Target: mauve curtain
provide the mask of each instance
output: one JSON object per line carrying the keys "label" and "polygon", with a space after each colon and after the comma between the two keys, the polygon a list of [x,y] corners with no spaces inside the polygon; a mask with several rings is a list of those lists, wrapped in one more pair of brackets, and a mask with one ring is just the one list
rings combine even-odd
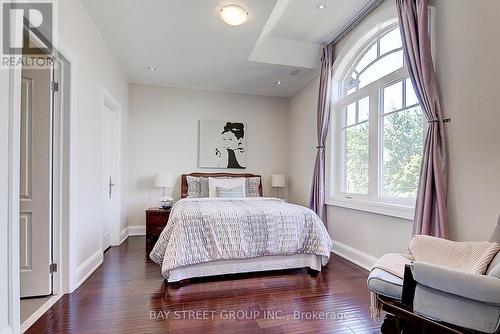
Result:
{"label": "mauve curtain", "polygon": [[326,226],[327,222],[327,214],[325,202],[325,146],[328,133],[330,117],[330,110],[332,87],[333,51],[333,45],[330,44],[323,47],[322,52],[322,62],[320,76],[319,94],[317,106],[317,137],[318,142],[316,159],[315,163],[310,201],[310,208],[316,212]]}
{"label": "mauve curtain", "polygon": [[414,221],[413,234],[422,234],[445,238],[447,234],[447,208],[446,199],[447,177],[447,157],[445,131],[443,123],[443,116],[440,103],[437,81],[432,61],[428,19],[428,0],[396,0],[403,44],[404,53],[410,77],[415,91],[425,116],[428,121],[428,129],[424,144],[424,150],[419,182]]}

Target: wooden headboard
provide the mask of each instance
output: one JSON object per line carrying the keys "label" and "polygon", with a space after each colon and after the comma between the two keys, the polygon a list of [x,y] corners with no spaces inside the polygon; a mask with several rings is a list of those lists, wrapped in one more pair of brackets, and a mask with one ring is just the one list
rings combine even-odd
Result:
{"label": "wooden headboard", "polygon": [[187,176],[198,177],[225,177],[240,178],[242,177],[247,178],[256,177],[260,177],[259,192],[260,196],[263,196],[262,183],[262,176],[248,173],[238,174],[240,173],[208,173],[198,172],[194,172],[189,174],[181,174],[181,198],[184,198],[188,196],[188,191]]}

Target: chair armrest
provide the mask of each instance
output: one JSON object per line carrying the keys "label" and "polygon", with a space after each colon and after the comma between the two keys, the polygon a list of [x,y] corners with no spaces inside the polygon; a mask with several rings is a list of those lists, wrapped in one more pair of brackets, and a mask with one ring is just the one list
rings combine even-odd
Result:
{"label": "chair armrest", "polygon": [[491,304],[500,305],[500,279],[495,277],[459,271],[420,262],[413,262],[412,267],[413,277],[418,283],[434,289],[477,301]]}

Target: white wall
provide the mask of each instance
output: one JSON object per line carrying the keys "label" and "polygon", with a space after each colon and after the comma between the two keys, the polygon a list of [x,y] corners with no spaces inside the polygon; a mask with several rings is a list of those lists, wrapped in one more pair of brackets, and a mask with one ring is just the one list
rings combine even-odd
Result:
{"label": "white wall", "polygon": [[[492,41],[491,34],[500,30],[500,22],[497,14],[500,10],[500,2],[493,0],[484,0],[480,4],[466,0],[436,0],[435,34],[436,42],[436,63],[443,107],[446,117],[452,117],[452,123],[448,125],[450,180],[448,204],[450,237],[456,240],[487,240],[496,222],[496,218],[500,212],[500,156],[498,148],[500,144],[500,114],[496,105],[498,86],[495,81],[500,75],[498,63],[500,56],[500,46]],[[348,209],[330,206],[328,210],[329,218],[328,224],[330,233],[341,249],[351,252],[361,251],[367,260],[387,252],[405,252],[411,232],[411,221]],[[298,149],[290,152],[291,179],[289,192],[291,200],[306,205],[310,190],[305,181],[299,179],[305,175],[310,181],[316,143],[315,127],[318,77],[291,98],[290,105],[290,133],[294,134],[292,139]],[[363,24],[340,43],[336,49],[337,54],[344,48],[350,47],[349,38],[366,29],[373,17],[391,9],[392,1],[386,1]],[[302,127],[309,131],[297,131]]]}
{"label": "white wall", "polygon": [[[62,53],[72,62],[73,88],[73,130],[71,138],[74,150],[71,154],[71,166],[72,180],[70,196],[71,203],[70,240],[70,288],[74,289],[103,256],[100,244],[101,236],[99,232],[100,220],[100,198],[95,194],[100,194],[101,148],[101,138],[103,90],[107,90],[121,106],[123,114],[123,129],[127,130],[128,110],[128,85],[126,76],[80,0],[59,0],[59,39]],[[125,227],[125,217],[121,224]],[[127,190],[122,185],[122,191]],[[123,180],[127,179],[125,173]]]}
{"label": "white wall", "polygon": [[447,116],[452,118],[452,123],[447,126],[449,142],[450,170],[450,178],[448,203],[449,207],[450,233],[453,238],[478,240],[485,239],[493,229],[500,210],[500,110],[498,106],[500,67],[500,45],[493,36],[497,36],[500,31],[500,1],[496,0],[469,1],[465,0],[435,0],[436,14],[437,73],[439,81],[443,109]]}
{"label": "white wall", "polygon": [[246,122],[247,150],[247,170],[229,170],[233,172],[247,172],[263,175],[264,194],[271,194],[270,175],[274,173],[287,174],[288,136],[288,99],[281,98],[154,86],[130,84],[130,122],[129,181],[128,222],[129,226],[145,225],[144,211],[150,206],[157,206],[161,190],[153,188],[153,178],[156,173],[169,173],[177,177],[176,183],[173,189],[173,196],[178,199],[180,191],[180,174],[196,171],[224,171],[226,170],[199,169],[197,165],[198,155],[198,120],[231,120]]}
{"label": "white wall", "polygon": [[289,197],[290,201],[301,205],[308,206],[312,184],[313,171],[317,151],[316,148],[317,144],[316,109],[319,87],[319,77],[317,76],[292,97],[289,104],[289,168],[290,174],[289,183]]}

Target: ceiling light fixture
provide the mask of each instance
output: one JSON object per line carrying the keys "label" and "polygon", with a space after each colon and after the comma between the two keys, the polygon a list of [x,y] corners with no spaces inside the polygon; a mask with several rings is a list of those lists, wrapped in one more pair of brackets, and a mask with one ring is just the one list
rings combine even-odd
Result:
{"label": "ceiling light fixture", "polygon": [[155,67],[147,67],[147,70],[151,72],[153,72],[157,70]]}
{"label": "ceiling light fixture", "polygon": [[278,86],[283,84],[283,81],[279,80],[275,82],[276,86],[277,84]]}
{"label": "ceiling light fixture", "polygon": [[325,9],[327,8],[327,4],[325,3],[319,3],[314,6],[318,9]]}
{"label": "ceiling light fixture", "polygon": [[223,21],[230,25],[234,26],[239,25],[243,23],[247,20],[248,14],[245,9],[237,5],[230,5],[223,7],[220,12],[220,15]]}

